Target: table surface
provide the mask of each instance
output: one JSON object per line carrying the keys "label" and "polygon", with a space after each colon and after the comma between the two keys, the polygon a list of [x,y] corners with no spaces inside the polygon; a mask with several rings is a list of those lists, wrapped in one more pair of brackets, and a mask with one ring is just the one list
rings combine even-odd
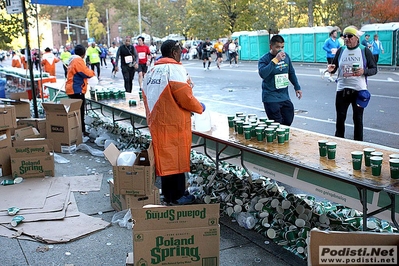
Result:
{"label": "table surface", "polygon": [[[222,114],[211,112],[211,130],[206,132],[200,132],[195,130],[195,124],[193,127],[193,134],[236,147],[246,149],[251,152],[258,153],[262,155],[294,164],[294,165],[332,176],[337,177],[348,183],[356,183],[374,190],[380,190],[385,188],[387,192],[399,194],[399,180],[390,179],[389,158],[389,154],[399,153],[399,150],[384,146],[371,143],[357,141],[325,135],[309,131],[294,128],[290,127],[290,137],[289,141],[279,145],[276,140],[272,143],[267,143],[266,140],[260,142],[253,138],[247,141],[242,134],[236,134],[233,129],[228,127],[227,116]],[[373,148],[377,151],[383,152],[383,159],[381,175],[377,177],[371,175],[371,168],[364,165],[364,155],[363,157],[361,170],[353,170],[351,159],[351,151],[362,151],[367,147]],[[137,91],[132,93],[126,93],[126,99],[116,100],[106,100],[98,102],[92,99],[90,101],[119,110],[134,114],[145,118],[145,110],[143,102],[139,100],[139,95]],[[324,139],[338,143],[337,144],[335,160],[330,160],[325,157],[319,157],[318,140]],[[129,106],[129,100],[137,100],[137,106]]]}

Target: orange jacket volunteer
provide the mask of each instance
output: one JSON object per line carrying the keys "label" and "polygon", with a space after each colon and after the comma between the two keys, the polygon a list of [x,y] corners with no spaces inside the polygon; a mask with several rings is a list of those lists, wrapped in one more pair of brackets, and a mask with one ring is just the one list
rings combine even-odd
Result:
{"label": "orange jacket volunteer", "polygon": [[85,94],[87,90],[87,79],[96,75],[93,70],[89,69],[86,65],[85,61],[79,56],[73,55],[70,59],[67,74],[67,79],[65,89],[67,95],[78,94],[80,93]]}
{"label": "orange jacket volunteer", "polygon": [[61,60],[55,56],[51,51],[49,48],[46,48],[42,58],[42,64],[45,72],[49,73],[51,76],[55,76],[55,69],[56,65],[55,64]]}
{"label": "orange jacket volunteer", "polygon": [[190,171],[190,154],[192,141],[191,122],[191,112],[199,113],[200,115],[203,111],[203,107],[199,101],[194,97],[191,86],[187,83],[187,73],[183,65],[171,58],[165,57],[157,61],[147,74],[143,90],[143,94],[148,124],[152,138],[152,142],[154,150],[156,167],[156,174],[159,176],[166,176]]}

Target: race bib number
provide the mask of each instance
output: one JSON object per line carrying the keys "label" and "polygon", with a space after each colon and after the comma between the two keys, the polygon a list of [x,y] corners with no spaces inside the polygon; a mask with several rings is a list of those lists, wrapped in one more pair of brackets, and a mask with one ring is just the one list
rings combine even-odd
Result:
{"label": "race bib number", "polygon": [[351,77],[353,76],[353,72],[352,69],[353,71],[352,65],[343,65],[342,68],[343,77]]}
{"label": "race bib number", "polygon": [[277,89],[280,89],[288,87],[289,84],[288,73],[284,73],[286,74],[281,74],[275,75],[275,85]]}
{"label": "race bib number", "polygon": [[336,48],[332,48],[331,51],[332,54],[335,55],[338,49]]}
{"label": "race bib number", "polygon": [[131,63],[132,63],[133,59],[134,58],[130,55],[128,56],[123,57],[125,58],[125,62],[126,64]]}
{"label": "race bib number", "polygon": [[138,53],[139,60],[140,59],[145,59],[146,57],[146,53],[145,52],[142,52]]}

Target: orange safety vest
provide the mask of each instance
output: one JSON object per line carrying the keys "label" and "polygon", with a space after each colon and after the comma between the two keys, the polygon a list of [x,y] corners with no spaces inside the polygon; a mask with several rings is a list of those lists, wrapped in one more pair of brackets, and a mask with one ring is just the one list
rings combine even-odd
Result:
{"label": "orange safety vest", "polygon": [[14,67],[21,68],[21,57],[19,55],[15,54],[12,58],[12,62],[11,66]]}
{"label": "orange safety vest", "polygon": [[156,170],[157,176],[163,176],[186,172],[190,172],[190,154],[192,141],[191,120],[191,112],[202,114],[203,110],[201,103],[194,97],[191,86],[187,82],[187,73],[182,64],[177,62],[171,58],[162,58],[146,73],[143,89],[143,97],[146,110],[147,122],[151,134],[154,151]]}
{"label": "orange safety vest", "polygon": [[42,64],[45,72],[49,73],[51,76],[55,76],[55,64],[60,61],[60,59],[54,56],[55,55],[51,52],[47,52],[43,54],[42,60]]}

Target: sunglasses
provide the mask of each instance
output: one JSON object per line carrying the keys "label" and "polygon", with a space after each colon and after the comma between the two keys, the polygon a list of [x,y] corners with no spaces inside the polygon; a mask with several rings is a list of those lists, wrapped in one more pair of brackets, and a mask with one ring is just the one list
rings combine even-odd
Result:
{"label": "sunglasses", "polygon": [[342,36],[345,38],[351,39],[351,38],[355,36],[352,34],[346,34]]}

